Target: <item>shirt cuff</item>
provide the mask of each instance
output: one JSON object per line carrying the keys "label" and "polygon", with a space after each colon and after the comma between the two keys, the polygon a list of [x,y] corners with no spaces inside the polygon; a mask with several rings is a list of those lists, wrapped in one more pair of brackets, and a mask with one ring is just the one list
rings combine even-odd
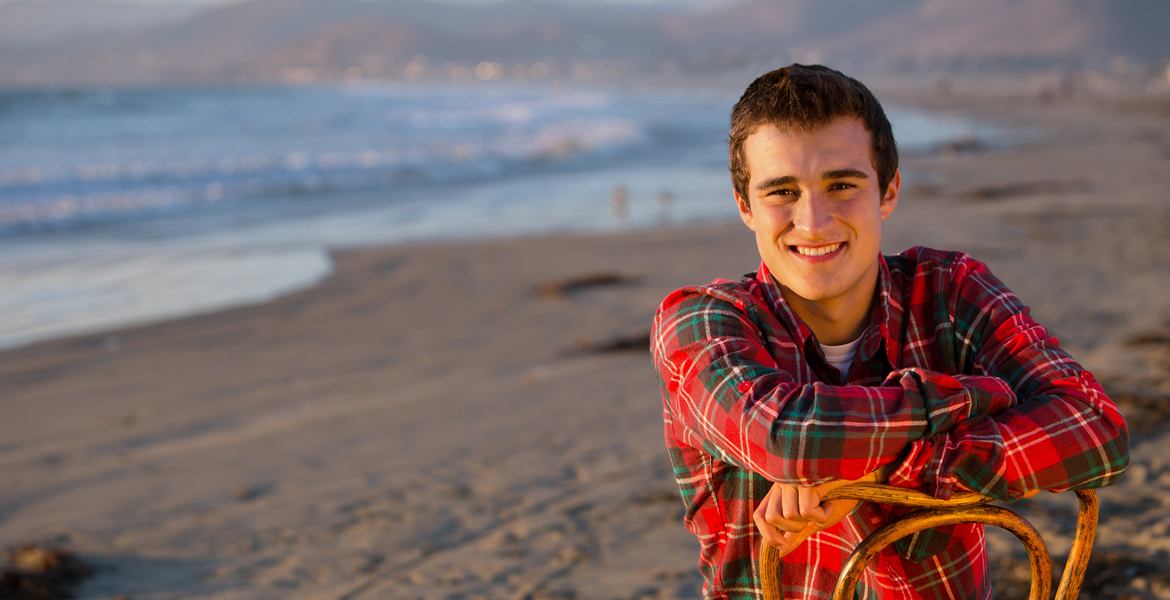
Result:
{"label": "shirt cuff", "polygon": [[923,481],[926,468],[931,456],[931,440],[920,440],[911,443],[908,455],[889,477],[888,483],[893,486],[919,490],[923,487]]}

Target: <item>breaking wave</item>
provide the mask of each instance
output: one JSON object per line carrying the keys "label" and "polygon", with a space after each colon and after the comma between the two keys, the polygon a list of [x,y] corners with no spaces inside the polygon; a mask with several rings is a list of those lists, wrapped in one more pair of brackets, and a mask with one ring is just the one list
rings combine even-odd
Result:
{"label": "breaking wave", "polygon": [[[66,228],[76,224],[125,219],[145,214],[270,201],[324,202],[346,193],[483,179],[600,163],[634,152],[648,142],[645,126],[602,93],[559,94],[553,90],[513,89],[474,94],[461,88],[406,89],[390,88],[358,94],[344,88],[187,91],[184,97],[168,91],[92,92],[108,96],[103,100],[75,94],[0,95],[0,137],[10,141],[0,146],[0,233]],[[38,120],[54,123],[38,132],[29,124]]]}

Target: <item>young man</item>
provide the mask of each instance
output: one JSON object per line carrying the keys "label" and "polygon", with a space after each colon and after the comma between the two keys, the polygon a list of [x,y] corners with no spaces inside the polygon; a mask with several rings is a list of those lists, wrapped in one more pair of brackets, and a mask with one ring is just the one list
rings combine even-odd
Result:
{"label": "young man", "polygon": [[[785,598],[827,598],[850,551],[869,533],[900,512],[897,507],[851,502],[820,503],[824,491],[857,480],[881,481],[947,498],[955,491],[973,491],[1007,501],[1044,490],[1105,486],[1113,482],[1127,466],[1128,439],[1125,421],[1097,383],[1029,316],[1028,309],[982,264],[963,254],[916,247],[895,256],[880,255],[882,224],[897,207],[900,182],[893,132],[877,100],[861,83],[825,67],[794,65],[761,76],[746,91],[731,113],[730,160],[735,199],[743,222],[754,232],[761,259],[760,270],[741,279],[678,290],[665,299],[654,321],[652,351],[663,394],[666,440],[686,508],[685,525],[700,538],[704,594],[710,598],[759,598],[757,559],[764,539],[783,552],[782,587]],[[867,571],[861,586],[864,598],[991,598],[982,525],[965,524],[929,530],[902,541],[879,556]]]}

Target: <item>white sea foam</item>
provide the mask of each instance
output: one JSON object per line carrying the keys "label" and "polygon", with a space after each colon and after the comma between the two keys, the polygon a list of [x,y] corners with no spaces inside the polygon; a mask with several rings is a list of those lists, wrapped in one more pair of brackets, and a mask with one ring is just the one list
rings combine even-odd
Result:
{"label": "white sea foam", "polygon": [[74,249],[82,253],[65,257],[58,252],[65,249],[28,246],[5,255],[0,266],[0,348],[13,347],[45,339],[109,329],[270,300],[283,294],[313,285],[332,272],[332,264],[323,248],[307,248],[292,250],[216,250],[212,248],[151,248],[148,254],[136,248],[105,243],[79,243]]}
{"label": "white sea foam", "polygon": [[[211,202],[230,201],[264,194],[353,193],[403,182],[445,183],[546,167],[559,161],[598,158],[606,152],[647,143],[639,124],[626,118],[583,115],[549,120],[521,131],[503,130],[485,136],[428,138],[409,144],[314,152],[297,151],[280,154],[169,161],[128,158],[120,162],[67,165],[38,165],[0,171],[0,232],[57,229],[85,223],[116,221],[139,214],[152,214],[171,209],[186,209]],[[516,121],[529,122],[530,107],[511,107]],[[461,113],[459,122],[466,122],[470,116]]]}

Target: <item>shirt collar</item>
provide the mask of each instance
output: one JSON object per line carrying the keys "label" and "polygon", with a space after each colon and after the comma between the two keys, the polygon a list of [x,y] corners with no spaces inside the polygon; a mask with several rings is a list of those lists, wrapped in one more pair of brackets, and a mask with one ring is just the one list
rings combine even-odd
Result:
{"label": "shirt collar", "polygon": [[[865,361],[874,357],[884,340],[889,365],[896,368],[900,364],[901,354],[902,309],[901,296],[895,288],[892,275],[884,256],[879,255],[879,277],[877,295],[867,328],[862,334],[857,359]],[[770,308],[789,331],[795,341],[804,349],[810,339],[815,339],[812,331],[784,300],[779,286],[762,260],[755,277]]]}

